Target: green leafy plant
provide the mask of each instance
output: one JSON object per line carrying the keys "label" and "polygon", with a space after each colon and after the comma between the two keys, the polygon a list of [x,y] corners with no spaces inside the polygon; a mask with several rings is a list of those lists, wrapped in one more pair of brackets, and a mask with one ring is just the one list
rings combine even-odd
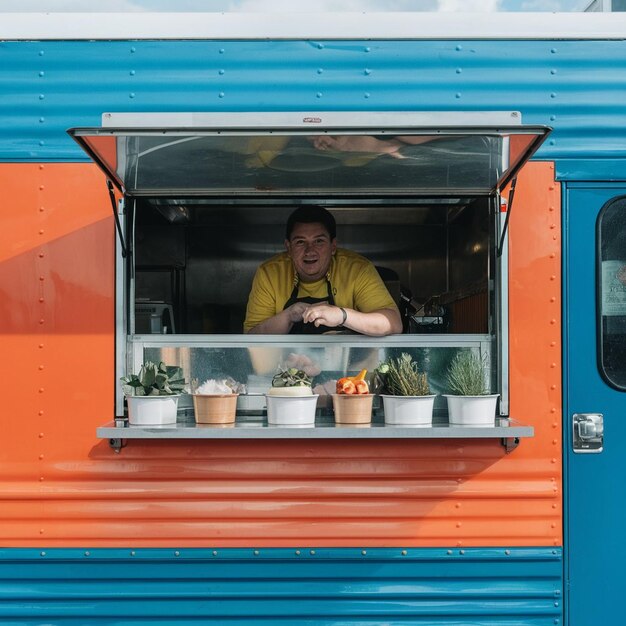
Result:
{"label": "green leafy plant", "polygon": [[376,369],[376,375],[382,384],[382,392],[390,395],[403,396],[421,396],[430,395],[430,391],[427,374],[419,371],[417,364],[408,353],[402,353],[400,357],[396,358],[390,357]]}
{"label": "green leafy plant", "polygon": [[168,366],[161,362],[158,365],[152,362],[147,362],[142,365],[138,375],[132,374],[131,375],[120,379],[123,384],[124,391],[126,395],[137,396],[160,396],[175,395],[183,392],[186,382],[183,376],[182,368],[175,366]]}
{"label": "green leafy plant", "polygon": [[272,378],[272,387],[289,387],[306,386],[310,387],[312,384],[312,379],[302,370],[295,368],[288,368],[286,369],[282,369]]}
{"label": "green leafy plant", "polygon": [[449,367],[447,377],[448,386],[453,395],[472,396],[489,395],[489,390],[486,384],[486,379],[487,363],[486,358],[469,351],[464,351],[457,354],[452,361]]}

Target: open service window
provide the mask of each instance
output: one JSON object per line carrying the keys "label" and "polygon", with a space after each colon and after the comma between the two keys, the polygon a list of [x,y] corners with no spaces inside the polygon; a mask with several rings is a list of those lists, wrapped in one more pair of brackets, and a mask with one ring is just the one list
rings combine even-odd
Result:
{"label": "open service window", "polygon": [[[357,368],[371,369],[389,354],[408,350],[428,372],[434,391],[446,392],[445,369],[458,350],[471,349],[489,358],[492,387],[501,394],[500,414],[508,414],[508,382],[506,248],[499,246],[503,232],[499,193],[548,135],[547,127],[522,125],[519,112],[417,113],[326,112],[322,113],[154,113],[104,113],[102,128],[76,128],[68,131],[102,169],[125,198],[118,214],[127,251],[119,277],[118,360],[124,373],[136,369],[146,359],[183,365],[188,378],[205,379],[228,375],[246,384],[250,394],[240,411],[257,411],[252,395],[265,392],[275,368],[293,363],[295,354],[311,360],[320,371],[320,387]],[[255,271],[264,260],[284,250],[285,222],[294,208],[312,204],[326,207],[337,221],[337,245],[364,255],[373,263],[402,314],[403,334],[381,338],[336,334],[311,338],[243,335],[247,301]],[[118,396],[118,415],[123,405]]]}

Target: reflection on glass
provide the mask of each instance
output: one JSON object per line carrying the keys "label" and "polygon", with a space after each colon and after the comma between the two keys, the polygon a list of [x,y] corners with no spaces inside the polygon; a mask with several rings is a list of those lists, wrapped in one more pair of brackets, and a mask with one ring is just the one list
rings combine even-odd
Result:
{"label": "reflection on glass", "polygon": [[[210,378],[217,379],[230,376],[247,387],[247,395],[240,395],[238,402],[238,414],[261,415],[265,410],[265,395],[271,386],[272,378],[279,368],[294,367],[307,370],[313,378],[314,392],[321,395],[318,401],[318,413],[329,414],[332,410],[332,399],[337,379],[347,375],[353,375],[364,369],[368,370],[367,379],[372,392],[376,393],[374,369],[389,356],[399,357],[403,352],[410,353],[421,369],[427,373],[432,393],[441,394],[448,393],[446,374],[450,363],[459,351],[468,350],[480,351],[478,344],[474,347],[357,347],[331,344],[315,346],[294,343],[288,346],[220,347],[144,348],[144,360],[161,361],[183,367],[187,380],[197,379],[200,384]],[[439,395],[435,402],[435,414],[444,415],[446,408],[445,399]],[[377,396],[374,406],[375,413],[381,409],[382,404]],[[181,399],[182,406],[191,405],[191,399]],[[492,385],[495,368],[490,373]]]}
{"label": "reflection on glass", "polygon": [[601,365],[604,377],[614,386],[621,389],[626,389],[626,198],[622,197],[611,201],[601,211],[598,221],[599,262],[598,266],[599,294],[601,349]]}

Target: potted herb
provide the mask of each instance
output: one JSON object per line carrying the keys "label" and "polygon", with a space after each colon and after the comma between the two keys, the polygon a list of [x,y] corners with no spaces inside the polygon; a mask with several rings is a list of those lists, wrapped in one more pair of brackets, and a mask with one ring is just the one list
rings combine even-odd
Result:
{"label": "potted herb", "polygon": [[452,393],[445,395],[448,405],[449,423],[454,425],[473,426],[494,425],[496,406],[499,394],[491,394],[487,384],[487,373],[488,369],[486,358],[469,351],[464,351],[457,354],[449,366],[447,378],[448,386]]}
{"label": "potted herb", "polygon": [[302,369],[292,368],[282,369],[273,377],[272,386],[266,396],[267,406],[268,424],[276,426],[313,426],[315,422],[315,414],[318,396],[312,392],[312,379]]}
{"label": "potted herb", "polygon": [[184,390],[185,382],[181,368],[176,366],[167,366],[161,361],[158,365],[152,362],[146,362],[141,367],[139,373],[120,378],[127,401],[129,424],[134,425],[158,425],[176,423],[178,400],[179,396]]}
{"label": "potted herb", "polygon": [[371,423],[373,401],[374,395],[370,393],[369,386],[365,378],[368,371],[364,369],[354,376],[348,376],[340,378],[336,384],[336,393],[332,395],[335,420],[336,424],[343,425],[359,425],[366,426]]}
{"label": "potted herb", "polygon": [[425,372],[420,372],[417,364],[408,353],[403,353],[397,358],[390,357],[376,369],[376,377],[381,383],[381,387],[384,409],[385,423],[391,425],[426,426],[432,425],[432,420],[434,401],[436,394],[431,394],[427,376]]}

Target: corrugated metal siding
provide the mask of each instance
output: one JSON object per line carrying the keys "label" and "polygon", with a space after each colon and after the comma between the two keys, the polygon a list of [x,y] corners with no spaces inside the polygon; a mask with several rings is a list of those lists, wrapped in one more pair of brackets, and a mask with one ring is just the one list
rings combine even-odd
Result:
{"label": "corrugated metal siding", "polygon": [[85,160],[85,156],[64,133],[71,126],[100,125],[100,114],[106,111],[135,111],[436,110],[521,110],[525,122],[552,125],[556,130],[538,154],[544,159],[620,157],[626,144],[626,109],[623,96],[626,89],[626,41],[503,41],[183,41],[143,41],[5,42],[0,44],[0,91],[3,95],[0,105],[1,160]]}
{"label": "corrugated metal siding", "polygon": [[154,624],[229,624],[235,626],[279,623],[284,626],[365,626],[434,624],[490,626],[551,626],[562,622],[562,557],[560,549],[528,549],[406,550],[276,550],[92,550],[0,550],[0,620],[3,626],[93,624],[131,626]]}

